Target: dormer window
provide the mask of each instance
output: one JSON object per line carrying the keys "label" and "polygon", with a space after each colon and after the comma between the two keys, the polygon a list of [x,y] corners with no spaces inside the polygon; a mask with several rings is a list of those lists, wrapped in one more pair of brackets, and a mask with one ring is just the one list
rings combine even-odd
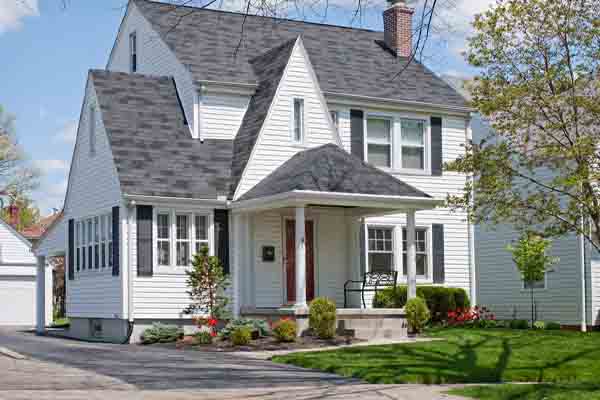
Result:
{"label": "dormer window", "polygon": [[302,143],[304,140],[304,100],[300,98],[295,98],[293,102],[293,125],[292,138],[294,142],[298,143]]}
{"label": "dormer window", "polygon": [[136,32],[132,32],[134,33],[131,33],[129,38],[130,54],[130,72],[133,73],[137,72],[137,36]]}

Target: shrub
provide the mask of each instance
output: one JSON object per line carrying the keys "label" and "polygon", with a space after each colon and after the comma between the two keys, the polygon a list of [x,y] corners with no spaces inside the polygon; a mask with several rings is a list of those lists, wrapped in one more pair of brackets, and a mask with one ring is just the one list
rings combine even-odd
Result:
{"label": "shrub", "polygon": [[326,298],[323,297],[314,299],[310,304],[309,313],[309,326],[318,337],[322,339],[329,339],[335,337],[336,329],[336,306],[334,302]]}
{"label": "shrub", "polygon": [[556,322],[547,322],[545,328],[547,330],[560,330],[561,328],[561,324]]}
{"label": "shrub", "polygon": [[[470,302],[467,294],[465,290],[460,288],[449,288],[438,286],[417,286],[417,295],[425,300],[431,314],[431,320],[434,322],[442,322],[446,321],[448,312],[459,308],[460,309],[470,308]],[[402,308],[406,305],[407,297],[407,286],[386,287],[375,295],[373,303],[373,308]]]}
{"label": "shrub", "polygon": [[415,297],[417,298],[410,299],[405,306],[405,310],[408,324],[412,332],[417,333],[421,332],[430,318],[430,313],[426,303],[421,297]]}
{"label": "shrub", "polygon": [[212,344],[213,340],[213,336],[210,331],[206,330],[201,330],[195,335],[197,343],[201,345],[207,345]]}
{"label": "shrub", "polygon": [[297,325],[295,321],[288,319],[282,319],[275,323],[272,330],[274,336],[278,342],[295,342],[297,335]]}
{"label": "shrub", "polygon": [[510,329],[529,329],[529,322],[526,320],[511,320],[509,324]]}
{"label": "shrub", "polygon": [[241,346],[248,345],[252,338],[252,329],[248,327],[244,326],[236,327],[231,334],[231,341],[233,345],[237,346]]}
{"label": "shrub", "polygon": [[537,321],[533,323],[533,328],[537,330],[544,330],[546,329],[546,325],[544,321]]}
{"label": "shrub", "polygon": [[183,337],[183,329],[176,326],[169,325],[165,325],[160,323],[155,323],[151,327],[147,329],[142,333],[141,338],[142,344],[165,343],[174,342]]}
{"label": "shrub", "polygon": [[246,327],[250,328],[252,333],[255,333],[255,337],[263,337],[270,336],[270,329],[267,322],[264,320],[258,319],[244,318],[241,318],[230,321],[218,334],[224,339],[228,339],[234,330],[239,327]]}

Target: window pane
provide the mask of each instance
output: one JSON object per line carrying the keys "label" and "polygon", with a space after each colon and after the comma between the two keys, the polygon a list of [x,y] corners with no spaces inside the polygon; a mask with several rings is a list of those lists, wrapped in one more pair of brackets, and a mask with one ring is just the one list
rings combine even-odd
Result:
{"label": "window pane", "polygon": [[408,147],[402,146],[402,168],[419,169],[424,169],[424,148],[420,147]]}
{"label": "window pane", "polygon": [[367,158],[369,163],[376,166],[383,167],[391,167],[391,160],[390,151],[391,147],[390,145],[368,144],[368,153]]}
{"label": "window pane", "polygon": [[94,241],[97,242],[99,241],[99,219],[100,218],[96,217],[94,219]]}
{"label": "window pane", "polygon": [[176,251],[177,249],[177,265],[180,266],[185,266],[189,265],[189,243],[187,242],[177,242]]}
{"label": "window pane", "polygon": [[109,242],[108,247],[108,264],[111,268],[113,264],[113,243],[111,242]]}
{"label": "window pane", "polygon": [[195,219],[195,234],[196,240],[207,240],[208,236],[207,229],[207,217],[205,216],[196,216]]}
{"label": "window pane", "polygon": [[426,262],[427,258],[426,255],[422,254],[417,254],[416,259],[416,274],[419,276],[425,276],[426,274],[427,267]]}
{"label": "window pane", "polygon": [[303,133],[303,106],[304,104],[303,99],[294,99],[294,141],[302,141]]}
{"label": "window pane", "polygon": [[369,140],[373,139],[379,141],[390,142],[391,134],[390,135],[391,127],[391,121],[384,119],[369,119],[367,122],[367,136]]}
{"label": "window pane", "polygon": [[108,214],[110,215],[107,215],[108,230],[109,240],[112,240],[113,227],[112,224],[112,214]]}
{"label": "window pane", "polygon": [[369,253],[369,264],[371,272],[388,272],[392,271],[392,267],[393,253]]}
{"label": "window pane", "polygon": [[101,245],[102,251],[102,267],[105,268],[107,264],[106,263],[106,256],[107,250],[106,252],[107,246],[107,244],[105,243]]}
{"label": "window pane", "polygon": [[106,240],[106,229],[107,221],[106,216],[102,216],[101,218],[100,216],[100,223],[101,221],[100,228],[101,240],[104,241]]}
{"label": "window pane", "polygon": [[420,145],[424,145],[424,124],[422,121],[410,120],[402,120],[401,124],[402,138],[402,144]]}
{"label": "window pane", "polygon": [[170,263],[170,246],[168,241],[159,241],[158,244],[157,254],[158,258],[158,264],[161,265],[169,265]]}
{"label": "window pane", "polygon": [[88,244],[92,243],[93,241],[93,223],[92,219],[89,219],[88,222]]}
{"label": "window pane", "polygon": [[201,248],[206,247],[208,248],[208,243],[202,242],[196,242],[195,245],[195,254],[200,254],[200,252]]}
{"label": "window pane", "polygon": [[168,214],[159,214],[157,217],[157,235],[159,239],[169,239],[170,225],[169,219],[170,219]]}
{"label": "window pane", "polygon": [[177,215],[176,219],[177,231],[177,239],[189,239],[188,218],[188,216],[182,215]]}

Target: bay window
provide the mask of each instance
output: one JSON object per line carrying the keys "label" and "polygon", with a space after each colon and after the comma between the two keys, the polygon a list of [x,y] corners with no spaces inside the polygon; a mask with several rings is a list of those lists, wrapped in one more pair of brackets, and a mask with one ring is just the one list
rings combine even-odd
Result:
{"label": "bay window", "polygon": [[369,272],[390,272],[395,270],[394,265],[393,227],[368,227],[368,254]]}
{"label": "bay window", "polygon": [[390,119],[378,118],[369,118],[367,121],[367,161],[373,165],[380,167],[391,168],[392,166],[392,122]]}
{"label": "bay window", "polygon": [[[427,242],[427,229],[423,228],[417,228],[415,231],[416,257],[416,275],[422,277],[427,276],[428,257]],[[407,276],[407,232],[406,228],[403,228],[402,232],[403,270],[403,274]]]}

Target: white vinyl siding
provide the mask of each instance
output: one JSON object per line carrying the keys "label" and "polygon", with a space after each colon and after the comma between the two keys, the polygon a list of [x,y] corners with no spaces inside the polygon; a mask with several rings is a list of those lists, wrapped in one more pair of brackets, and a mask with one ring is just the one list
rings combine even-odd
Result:
{"label": "white vinyl siding", "polygon": [[199,108],[200,132],[203,139],[221,139],[230,140],[234,139],[238,132],[249,102],[249,96],[230,94],[209,92],[208,94],[204,93],[201,95]]}
{"label": "white vinyl siding", "polygon": [[[330,126],[327,108],[318,92],[318,85],[309,70],[309,61],[302,47],[296,44],[285,72],[281,79],[279,88],[254,149],[240,182],[236,197],[240,196],[297,153],[308,148],[336,142],[333,131]],[[302,145],[295,144],[290,135],[291,116],[294,98],[302,98],[304,102],[304,111],[305,119],[304,123],[305,137]]]}

